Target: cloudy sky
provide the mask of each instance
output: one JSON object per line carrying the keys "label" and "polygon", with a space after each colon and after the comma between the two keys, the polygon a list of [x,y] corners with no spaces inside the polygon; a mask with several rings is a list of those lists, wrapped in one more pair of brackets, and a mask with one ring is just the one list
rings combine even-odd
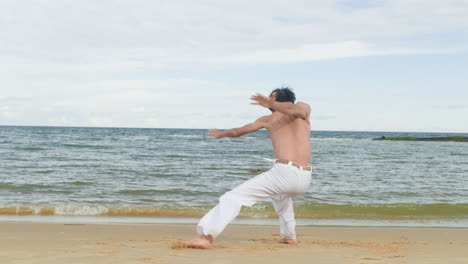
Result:
{"label": "cloudy sky", "polygon": [[275,87],[288,84],[295,90],[298,99],[312,105],[312,130],[415,131],[451,132],[468,132],[468,0],[317,0],[313,1],[277,0],[260,1],[118,0],[1,0],[0,8],[0,125],[93,126],[115,127],[230,128],[250,122],[270,111],[250,104],[249,97],[256,92],[267,94]]}

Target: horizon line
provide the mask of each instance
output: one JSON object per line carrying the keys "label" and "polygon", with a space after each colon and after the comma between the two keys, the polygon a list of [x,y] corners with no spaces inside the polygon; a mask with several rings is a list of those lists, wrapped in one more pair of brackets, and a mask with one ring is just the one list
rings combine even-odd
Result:
{"label": "horizon line", "polygon": [[[52,125],[4,125],[0,124],[0,127],[33,127],[68,128],[95,128],[118,129],[170,129],[193,130],[207,130],[213,128],[186,128],[164,127],[123,127],[101,126],[64,126],[56,125],[58,126]],[[371,130],[311,130],[312,133],[313,131],[320,132],[366,132],[370,133],[374,132],[377,133],[443,133],[464,134],[468,134],[468,132],[452,132],[430,131],[385,131],[379,130],[381,131]],[[224,128],[220,130],[225,130]],[[265,130],[264,128],[260,130]]]}

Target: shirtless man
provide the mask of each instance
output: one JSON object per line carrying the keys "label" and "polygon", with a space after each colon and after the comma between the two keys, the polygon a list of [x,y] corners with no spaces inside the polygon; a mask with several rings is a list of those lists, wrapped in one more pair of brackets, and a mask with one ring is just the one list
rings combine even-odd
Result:
{"label": "shirtless man", "polygon": [[285,87],[273,90],[269,97],[260,94],[256,94],[251,97],[252,103],[270,109],[272,114],[261,117],[254,122],[239,128],[235,128],[223,131],[216,129],[209,130],[208,135],[218,138],[229,137],[238,137],[265,128],[270,135],[276,159],[273,168],[247,181],[221,196],[218,205],[209,211],[200,221],[197,227],[199,236],[197,239],[182,242],[183,246],[203,249],[210,248],[213,241],[238,214],[243,205],[251,206],[257,202],[270,198],[279,217],[280,225],[280,243],[297,244],[295,229],[295,223],[292,197],[306,192],[310,183],[312,170],[309,165],[311,156],[310,141],[310,108],[308,104],[301,102],[295,103],[295,95],[289,88]]}

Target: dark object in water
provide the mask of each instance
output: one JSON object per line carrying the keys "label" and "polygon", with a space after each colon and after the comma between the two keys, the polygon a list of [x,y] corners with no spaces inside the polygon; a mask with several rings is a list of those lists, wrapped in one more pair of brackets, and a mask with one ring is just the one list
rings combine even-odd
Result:
{"label": "dark object in water", "polygon": [[460,136],[440,137],[429,137],[425,138],[411,137],[387,137],[383,136],[379,138],[375,138],[372,140],[384,140],[403,141],[444,141],[463,142],[468,142],[468,137],[464,136]]}

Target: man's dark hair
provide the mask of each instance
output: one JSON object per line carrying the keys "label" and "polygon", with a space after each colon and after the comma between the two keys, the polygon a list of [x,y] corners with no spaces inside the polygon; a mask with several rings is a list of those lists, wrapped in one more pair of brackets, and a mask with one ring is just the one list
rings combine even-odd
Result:
{"label": "man's dark hair", "polygon": [[294,93],[290,88],[286,86],[282,86],[281,88],[277,88],[273,90],[270,94],[270,98],[273,94],[274,93],[276,93],[275,101],[280,102],[288,102],[295,103],[296,98]]}

